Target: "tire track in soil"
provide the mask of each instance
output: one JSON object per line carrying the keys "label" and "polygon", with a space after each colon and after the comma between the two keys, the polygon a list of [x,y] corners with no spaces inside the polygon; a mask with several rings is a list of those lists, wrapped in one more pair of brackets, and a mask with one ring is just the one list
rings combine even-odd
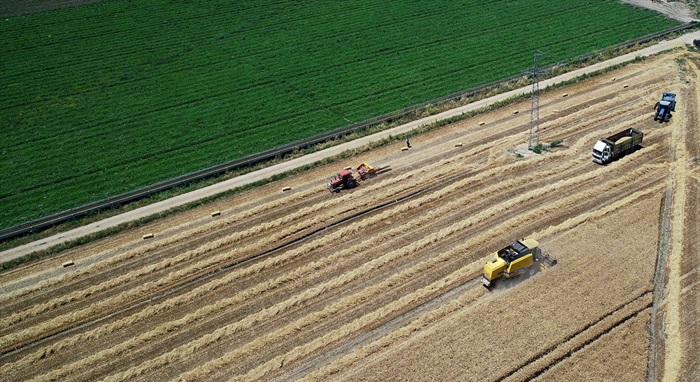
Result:
{"label": "tire track in soil", "polygon": [[653,293],[649,290],[645,290],[640,294],[583,327],[578,331],[569,335],[561,342],[525,360],[520,364],[513,367],[494,380],[495,382],[533,380],[544,374],[550,369],[613,330],[652,306],[653,302]]}
{"label": "tire track in soil", "polygon": [[666,260],[668,256],[670,242],[669,241],[672,206],[673,190],[669,185],[665,191],[662,200],[660,208],[659,234],[657,256],[654,277],[653,302],[650,313],[650,330],[649,355],[647,369],[647,382],[654,382],[658,380],[658,370],[663,368],[664,352],[663,354],[664,344],[663,312],[660,308],[663,301],[664,295],[667,265]]}

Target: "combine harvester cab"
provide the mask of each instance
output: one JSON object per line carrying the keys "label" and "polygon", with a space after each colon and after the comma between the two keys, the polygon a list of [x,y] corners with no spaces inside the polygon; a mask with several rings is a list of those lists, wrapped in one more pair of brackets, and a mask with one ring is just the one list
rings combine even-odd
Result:
{"label": "combine harvester cab", "polygon": [[667,92],[662,92],[662,99],[656,103],[655,108],[656,111],[654,117],[654,121],[658,121],[661,123],[665,122],[669,122],[670,118],[672,117],[671,112],[675,112],[676,100],[676,94]]}
{"label": "combine harvester cab", "polygon": [[635,128],[629,128],[598,141],[593,147],[592,152],[592,161],[599,164],[604,165],[609,163],[637,149],[641,144],[643,140],[643,133]]}
{"label": "combine harvester cab", "polygon": [[556,265],[557,261],[540,250],[539,243],[533,239],[526,239],[521,241],[516,241],[512,244],[494,253],[494,257],[484,265],[483,275],[481,279],[483,285],[487,288],[493,287],[495,281],[499,279],[511,279],[525,274],[532,275],[538,271],[546,269]]}

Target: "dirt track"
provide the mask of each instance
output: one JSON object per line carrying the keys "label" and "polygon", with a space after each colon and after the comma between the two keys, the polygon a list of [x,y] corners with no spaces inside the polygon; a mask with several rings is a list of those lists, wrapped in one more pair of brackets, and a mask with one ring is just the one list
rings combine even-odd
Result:
{"label": "dirt track", "polygon": [[[641,380],[647,375],[650,343],[648,327],[655,298],[661,301],[665,341],[659,340],[654,375],[675,380],[700,374],[696,357],[700,334],[695,318],[700,304],[700,249],[692,238],[700,237],[698,222],[700,218],[700,128],[697,123],[700,67],[697,54],[685,58],[685,52],[662,55],[541,96],[542,142],[563,141],[563,145],[543,155],[517,158],[513,149],[527,140],[529,101],[415,137],[408,152],[392,146],[181,214],[0,275],[0,374],[3,380],[330,380],[382,380],[393,379],[478,380],[572,380],[605,358],[612,367],[598,372],[615,380]],[[509,289],[485,292],[476,279],[490,252],[525,235],[536,238],[560,264]],[[644,148],[603,168],[590,162],[590,149],[597,139],[630,126],[645,131]],[[323,183],[332,172],[363,162],[392,165],[392,170],[338,195],[328,194]],[[660,125],[652,120],[652,108],[663,90],[678,93],[679,105],[670,124]],[[655,261],[667,240],[667,288],[661,297],[654,290]],[[667,215],[663,214],[664,194],[672,197]],[[75,261],[75,267],[60,267],[68,259]]]}

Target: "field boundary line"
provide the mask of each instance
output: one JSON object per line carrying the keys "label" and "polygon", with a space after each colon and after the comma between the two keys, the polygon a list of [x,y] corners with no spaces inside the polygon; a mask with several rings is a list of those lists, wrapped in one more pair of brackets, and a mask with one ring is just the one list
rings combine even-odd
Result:
{"label": "field boundary line", "polygon": [[[657,316],[664,297],[664,281],[666,270],[666,259],[668,256],[670,244],[669,238],[671,229],[670,224],[673,200],[673,190],[670,185],[666,188],[660,208],[659,237],[659,242],[654,277],[653,304],[651,308],[651,313],[649,330],[650,334],[649,351],[649,355],[647,369],[647,382],[654,382],[658,380],[657,374],[657,369],[659,364],[663,365],[663,358],[660,358],[659,351],[664,348],[664,342],[663,325],[657,329]],[[663,317],[658,317],[659,322],[663,323]]]}

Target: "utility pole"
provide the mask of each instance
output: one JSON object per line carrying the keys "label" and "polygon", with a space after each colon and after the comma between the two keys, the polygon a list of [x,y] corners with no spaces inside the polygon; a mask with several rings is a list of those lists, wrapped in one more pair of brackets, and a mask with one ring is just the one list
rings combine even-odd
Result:
{"label": "utility pole", "polygon": [[539,66],[539,57],[547,53],[537,50],[534,55],[534,66],[532,70],[525,72],[532,76],[532,85],[531,106],[530,125],[528,145],[528,149],[531,149],[539,144],[539,127],[540,123],[539,118],[539,75],[548,74],[548,72],[540,69]]}

